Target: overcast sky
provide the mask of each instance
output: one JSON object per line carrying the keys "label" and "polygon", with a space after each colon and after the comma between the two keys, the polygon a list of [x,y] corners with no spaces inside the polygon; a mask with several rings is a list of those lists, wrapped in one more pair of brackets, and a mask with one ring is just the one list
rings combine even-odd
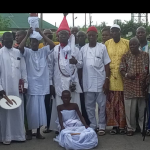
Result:
{"label": "overcast sky", "polygon": [[[114,20],[116,19],[120,19],[122,21],[127,20],[128,22],[131,18],[131,13],[93,13],[91,14],[92,18],[92,22],[93,21],[92,25],[97,25],[95,24],[99,25],[100,23],[105,21],[105,22],[109,24],[106,24],[110,26],[112,25]],[[56,21],[56,25],[58,28],[63,18],[63,13],[43,13],[43,20],[44,20],[54,25]],[[83,27],[81,26],[85,25],[85,13],[74,13],[74,18],[77,18],[74,21],[74,25],[77,26]],[[67,20],[70,27],[74,26],[73,25],[72,13],[69,13],[67,16]],[[89,13],[86,13],[86,24],[89,25]],[[150,22],[150,13],[148,19]],[[40,18],[40,14],[39,12],[39,16]]]}

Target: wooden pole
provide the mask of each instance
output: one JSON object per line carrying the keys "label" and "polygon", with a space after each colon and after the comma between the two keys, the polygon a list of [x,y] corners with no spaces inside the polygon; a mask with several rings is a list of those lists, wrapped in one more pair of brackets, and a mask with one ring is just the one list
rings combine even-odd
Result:
{"label": "wooden pole", "polygon": [[41,13],[41,26],[40,24],[41,31],[43,28],[42,24],[43,20],[43,13]]}
{"label": "wooden pole", "polygon": [[72,13],[73,21],[73,28],[74,26],[74,13]]}
{"label": "wooden pole", "polygon": [[85,29],[86,27],[86,12],[85,14]]}
{"label": "wooden pole", "polygon": [[91,17],[89,12],[89,26],[91,26]]}

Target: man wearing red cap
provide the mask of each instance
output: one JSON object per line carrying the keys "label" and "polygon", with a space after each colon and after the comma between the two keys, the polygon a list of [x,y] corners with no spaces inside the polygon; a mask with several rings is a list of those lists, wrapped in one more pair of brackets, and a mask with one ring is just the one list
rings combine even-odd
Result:
{"label": "man wearing red cap", "polygon": [[95,130],[97,129],[97,125],[95,113],[96,102],[97,102],[100,110],[99,113],[99,129],[98,134],[100,135],[104,135],[105,133],[105,129],[106,125],[105,116],[106,96],[108,92],[109,86],[109,73],[110,75],[109,68],[110,58],[109,58],[106,47],[105,45],[97,42],[98,33],[96,28],[92,25],[87,31],[87,35],[89,43],[82,47],[80,51],[79,60],[78,62],[75,60],[79,68],[83,67],[83,87],[85,98],[85,105],[88,116],[91,123],[90,122],[90,127],[91,127]]}
{"label": "man wearing red cap", "polygon": [[[60,44],[55,46],[54,50],[53,55],[50,55],[50,60],[52,65],[53,62],[54,70],[54,84],[56,93],[55,100],[54,102],[53,100],[52,114],[51,118],[50,129],[53,130],[58,131],[57,127],[55,122],[57,118],[57,111],[56,107],[61,104],[63,103],[61,97],[62,91],[66,90],[70,90],[71,92],[71,98],[72,96],[71,102],[79,104],[78,105],[80,110],[81,110],[80,101],[80,94],[78,93],[82,93],[81,87],[80,86],[77,72],[77,68],[75,64],[71,64],[71,58],[78,58],[79,49],[75,46],[75,39],[74,35],[70,33],[70,29],[67,22],[66,17],[65,15],[64,18],[57,31],[57,33],[59,40]],[[53,70],[50,71],[53,72]]]}

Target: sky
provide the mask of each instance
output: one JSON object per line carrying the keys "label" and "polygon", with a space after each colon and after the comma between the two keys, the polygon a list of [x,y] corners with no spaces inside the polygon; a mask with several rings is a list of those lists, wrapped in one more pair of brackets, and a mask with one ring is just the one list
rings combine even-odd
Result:
{"label": "sky", "polygon": [[[123,23],[124,20],[128,20],[127,21],[131,20],[131,13],[91,13],[92,19],[92,25],[97,25],[95,24],[99,25],[100,23],[105,21],[109,27],[110,26],[113,25],[113,21],[116,19],[120,19]],[[54,25],[55,25],[56,22],[56,25],[58,28],[63,18],[63,13],[43,13],[43,20],[44,20]],[[78,26],[83,27],[81,26],[85,25],[85,13],[74,13],[74,18],[77,18],[74,21],[74,26]],[[70,28],[71,27],[73,26],[73,20],[72,13],[69,13],[67,16],[67,20]],[[89,13],[86,13],[86,24],[89,25]],[[148,19],[150,22],[150,13]],[[39,16],[40,18],[40,13],[38,14]]]}

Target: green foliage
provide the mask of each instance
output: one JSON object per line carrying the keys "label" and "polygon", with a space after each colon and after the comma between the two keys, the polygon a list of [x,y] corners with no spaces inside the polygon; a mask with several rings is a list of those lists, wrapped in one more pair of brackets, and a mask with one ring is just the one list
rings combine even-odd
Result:
{"label": "green foliage", "polygon": [[0,31],[5,31],[9,30],[10,22],[11,21],[7,18],[3,18],[0,14]]}
{"label": "green foliage", "polygon": [[[147,25],[143,23],[136,23],[131,20],[130,21],[126,21],[118,23],[119,27],[120,25],[121,31],[121,37],[129,40],[136,35],[136,31],[138,27],[142,26],[146,28],[147,36],[150,35],[150,27],[148,23]],[[101,31],[104,27],[108,26],[106,22],[101,22],[101,24],[94,27],[96,27],[98,31],[98,42],[102,42],[102,35]],[[80,30],[86,32],[88,28],[84,26],[83,27],[79,27]],[[53,40],[53,41],[57,41],[56,37],[56,33],[54,33]],[[132,32],[132,35],[128,36],[127,36],[129,32]],[[86,38],[86,43],[88,43],[88,41]]]}
{"label": "green foliage", "polygon": [[[142,26],[146,28],[147,36],[150,35],[150,27],[148,23],[147,25],[143,23],[136,23],[131,20],[129,21],[125,21],[117,24],[120,26],[121,30],[121,37],[129,40],[130,39],[136,35],[136,31],[138,27]],[[101,24],[94,27],[96,27],[98,31],[98,42],[101,42],[102,40],[102,35],[101,30],[108,25],[107,24],[106,22],[101,22]],[[84,26],[81,28],[79,29],[86,32],[88,28],[84,28],[86,27]],[[132,32],[132,35],[131,36],[127,36],[127,34],[130,32]],[[87,40],[86,42],[88,42]]]}

